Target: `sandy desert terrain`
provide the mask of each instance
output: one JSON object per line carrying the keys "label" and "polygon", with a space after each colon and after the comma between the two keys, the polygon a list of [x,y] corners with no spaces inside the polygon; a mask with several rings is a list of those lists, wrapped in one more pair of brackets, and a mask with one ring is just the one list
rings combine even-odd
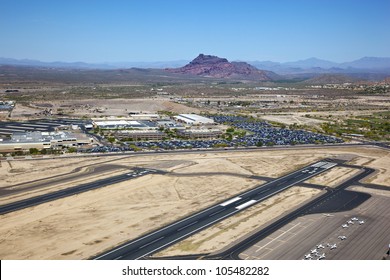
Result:
{"label": "sandy desert terrain", "polygon": [[[117,245],[153,230],[234,195],[263,183],[261,180],[249,178],[251,174],[275,178],[323,158],[329,157],[348,158],[353,163],[374,167],[380,171],[368,180],[376,184],[390,186],[390,152],[375,147],[313,148],[304,149],[297,147],[293,149],[285,149],[246,151],[230,151],[182,154],[157,154],[143,155],[62,159],[1,161],[0,174],[0,188],[10,187],[13,182],[21,183],[49,176],[70,173],[76,168],[91,164],[103,165],[114,164],[119,166],[118,173],[121,168],[142,167],[156,168],[169,172],[164,175],[151,174],[124,182],[10,213],[0,216],[0,259],[85,259]],[[197,249],[204,251],[223,248],[214,248],[213,240],[219,239],[215,246],[225,246],[235,237],[243,236],[255,228],[259,221],[268,221],[280,215],[316,194],[314,190],[306,188],[292,188],[246,211],[241,214],[198,234],[196,238],[182,241],[192,250]],[[67,186],[76,186],[80,182],[69,180]],[[45,192],[52,189],[45,187]],[[102,174],[103,177],[111,174]],[[53,190],[59,187],[54,185]]]}

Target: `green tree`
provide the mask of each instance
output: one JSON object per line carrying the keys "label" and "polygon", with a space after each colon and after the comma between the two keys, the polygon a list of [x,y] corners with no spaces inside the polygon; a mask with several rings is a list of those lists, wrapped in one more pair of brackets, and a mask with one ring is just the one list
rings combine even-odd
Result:
{"label": "green tree", "polygon": [[258,141],[256,144],[257,147],[262,147],[263,146],[263,142],[262,141]]}
{"label": "green tree", "polygon": [[71,148],[68,148],[68,152],[71,153],[76,153],[77,152],[77,148],[73,147],[69,147]]}
{"label": "green tree", "polygon": [[229,128],[225,131],[228,133],[233,133],[234,132],[234,128],[232,127]]}
{"label": "green tree", "polygon": [[35,155],[39,153],[39,150],[36,148],[31,148],[30,147],[29,152],[31,155]]}

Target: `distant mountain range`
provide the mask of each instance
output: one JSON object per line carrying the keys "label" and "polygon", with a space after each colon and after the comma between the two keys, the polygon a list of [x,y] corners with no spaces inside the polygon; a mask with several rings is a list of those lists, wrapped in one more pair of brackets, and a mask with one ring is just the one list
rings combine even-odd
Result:
{"label": "distant mountain range", "polygon": [[377,72],[390,73],[390,57],[366,57],[350,62],[338,63],[320,59],[312,57],[305,60],[301,60],[293,62],[289,62],[281,63],[269,61],[254,61],[248,62],[260,69],[273,71],[279,74],[315,73],[355,73],[372,72],[379,73]]}
{"label": "distant mountain range", "polygon": [[310,58],[303,60],[282,63],[270,61],[234,61],[230,62],[226,59],[215,56],[201,54],[192,61],[183,60],[154,62],[130,62],[102,63],[68,62],[44,62],[36,60],[23,59],[21,60],[9,58],[0,58],[0,65],[23,66],[49,68],[58,68],[88,70],[102,70],[128,69],[132,68],[137,69],[142,69],[159,70],[176,74],[183,74],[194,75],[204,77],[221,78],[242,79],[263,81],[282,80],[306,80],[324,74],[332,74],[342,75],[357,80],[374,80],[378,81],[390,76],[390,57],[364,57],[355,61],[340,63],[333,62],[316,58]]}
{"label": "distant mountain range", "polygon": [[4,58],[0,57],[0,65],[26,66],[30,66],[56,68],[63,68],[86,69],[114,69],[137,68],[147,68],[162,69],[170,67],[179,67],[185,65],[189,60],[164,61],[148,62],[123,62],[101,63],[96,63],[74,62],[44,62],[37,60],[24,59],[20,59]]}
{"label": "distant mountain range", "polygon": [[[270,70],[270,71],[287,70],[291,71],[316,69],[329,70],[352,70],[356,69],[367,70],[390,70],[390,57],[364,57],[354,61],[339,63],[320,59],[312,57],[308,59],[282,63],[270,61],[245,61],[259,69]],[[163,61],[151,62],[118,62],[96,63],[74,62],[44,62],[37,60],[4,58],[0,57],[0,65],[14,65],[68,68],[102,69],[111,69],[130,68],[134,67],[141,68],[174,68],[181,67],[188,63],[188,60]]]}

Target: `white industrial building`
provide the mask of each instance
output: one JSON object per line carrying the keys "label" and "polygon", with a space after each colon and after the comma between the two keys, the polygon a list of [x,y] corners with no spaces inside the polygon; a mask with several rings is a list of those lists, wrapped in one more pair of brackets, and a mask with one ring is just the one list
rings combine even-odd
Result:
{"label": "white industrial building", "polygon": [[190,125],[209,124],[214,124],[214,120],[210,118],[208,118],[194,114],[181,114],[177,116],[173,116],[176,121],[184,123]]}
{"label": "white industrial building", "polygon": [[0,151],[20,151],[27,150],[30,148],[44,149],[48,149],[52,148],[57,149],[65,147],[79,147],[87,145],[91,145],[93,143],[93,139],[89,138],[85,134],[65,132],[43,132],[36,131],[32,132],[14,133],[10,140],[5,140],[1,141],[0,146]]}
{"label": "white industrial building", "polygon": [[104,129],[120,129],[137,126],[141,126],[141,125],[138,121],[120,120],[106,120],[104,121],[94,121],[93,124],[98,127]]}

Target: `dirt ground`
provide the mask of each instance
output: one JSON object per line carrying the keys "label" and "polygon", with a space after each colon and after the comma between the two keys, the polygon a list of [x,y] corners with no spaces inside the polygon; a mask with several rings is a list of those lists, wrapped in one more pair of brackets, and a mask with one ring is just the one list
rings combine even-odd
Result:
{"label": "dirt ground", "polygon": [[[206,153],[152,155],[138,155],[123,157],[73,158],[66,159],[1,161],[0,174],[0,188],[45,177],[67,173],[92,163],[113,164],[129,167],[136,166],[157,168],[171,173],[164,175],[150,175],[32,207],[0,216],[0,259],[85,259],[192,213],[224,200],[236,194],[259,185],[263,181],[247,178],[250,174],[271,177],[277,177],[323,158],[330,157],[345,157],[353,159],[354,164],[358,163],[379,169],[378,173],[369,180],[373,183],[390,186],[390,153],[384,149],[363,147],[321,148],[304,148],[249,151],[229,151]],[[273,210],[267,213],[267,217],[275,217],[295,206],[294,200],[304,201],[314,194],[301,191],[298,197],[286,191],[278,197],[284,203],[274,203]],[[226,235],[218,235],[218,246],[230,243],[233,237],[242,235],[253,229],[251,223],[238,223],[241,218],[237,220],[226,222],[225,226],[232,226]],[[251,216],[252,221],[265,218],[258,208],[249,209],[254,213],[259,212],[257,217]],[[202,250],[208,250],[213,247],[211,241],[201,243]],[[72,186],[78,182],[69,181],[67,186]]]}
{"label": "dirt ground", "polygon": [[286,124],[287,125],[297,124],[300,125],[310,125],[308,126],[318,125],[325,122],[321,120],[310,118],[305,117],[298,114],[289,114],[287,115],[260,115],[258,116],[262,119],[269,121],[277,122]]}
{"label": "dirt ground", "polygon": [[343,167],[335,167],[325,172],[306,181],[304,182],[314,184],[330,187],[336,187],[344,181],[358,174],[361,171],[356,169]]}
{"label": "dirt ground", "polygon": [[166,98],[153,98],[149,99],[106,99],[70,100],[65,100],[38,102],[30,102],[28,106],[17,103],[12,113],[12,119],[25,119],[26,117],[35,118],[44,116],[39,114],[46,110],[51,110],[53,114],[63,114],[64,116],[85,117],[122,116],[126,116],[131,112],[156,113],[159,111],[169,111],[177,113],[199,113],[199,110],[195,108],[191,108],[185,105],[173,102]]}

